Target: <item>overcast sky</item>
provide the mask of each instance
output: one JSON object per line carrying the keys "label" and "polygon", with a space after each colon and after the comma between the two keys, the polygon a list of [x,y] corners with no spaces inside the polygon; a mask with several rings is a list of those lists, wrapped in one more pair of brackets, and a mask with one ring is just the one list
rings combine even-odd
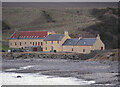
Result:
{"label": "overcast sky", "polygon": [[3,2],[119,2],[120,0],[0,0]]}

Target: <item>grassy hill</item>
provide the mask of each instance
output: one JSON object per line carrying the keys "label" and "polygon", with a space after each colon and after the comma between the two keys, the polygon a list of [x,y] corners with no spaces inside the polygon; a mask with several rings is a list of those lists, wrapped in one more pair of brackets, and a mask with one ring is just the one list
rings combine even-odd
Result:
{"label": "grassy hill", "polygon": [[[3,8],[3,21],[10,25],[11,29],[8,31],[7,29],[7,33],[5,30],[5,34],[8,33],[10,34],[8,36],[12,34],[16,29],[19,30],[53,30],[60,33],[64,31],[64,30],[68,30],[71,33],[80,33],[82,30],[83,29],[89,26],[94,24],[100,21],[90,15],[91,9],[49,9],[33,8],[9,8],[5,7],[7,8]],[[7,39],[9,37],[3,37],[3,39]],[[77,30],[80,29],[80,31]]]}
{"label": "grassy hill", "polygon": [[[116,38],[119,33],[118,34],[116,30],[114,34],[113,31],[118,29],[119,28],[114,26],[118,26],[116,22],[117,22],[119,18],[119,14],[118,16],[117,13],[108,12],[112,9],[107,8],[101,9],[93,9],[81,8],[83,9],[77,8],[65,8],[67,9],[60,8],[54,9],[50,8],[37,8],[23,7],[25,8],[19,7],[3,7],[3,20],[8,26],[9,24],[10,29],[3,29],[3,40],[8,40],[9,36],[17,30],[19,31],[38,30],[54,30],[55,32],[62,33],[66,30],[68,30],[71,36],[74,37],[78,37],[82,35],[84,37],[95,37],[96,34],[99,33],[101,34],[103,42],[105,43],[107,48],[114,48],[118,47],[116,45],[118,44],[115,44],[115,47],[111,46],[113,44],[107,45],[109,43],[116,43],[117,39],[114,39],[114,42],[111,42],[111,39],[109,38],[113,37]],[[114,11],[117,12],[117,10]],[[111,17],[112,14],[112,19]],[[108,37],[105,36],[107,35]],[[110,28],[110,32],[109,30]],[[113,22],[110,22],[111,21]]]}

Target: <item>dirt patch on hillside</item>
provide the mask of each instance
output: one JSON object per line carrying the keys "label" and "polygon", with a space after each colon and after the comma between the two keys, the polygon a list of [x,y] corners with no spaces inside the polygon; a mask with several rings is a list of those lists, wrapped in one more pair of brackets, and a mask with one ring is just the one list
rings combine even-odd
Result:
{"label": "dirt patch on hillside", "polygon": [[116,61],[120,61],[119,54],[118,50],[116,49],[114,50],[109,50],[105,52],[102,52],[98,54],[94,57],[90,59],[89,59],[85,61],[103,61],[107,60]]}

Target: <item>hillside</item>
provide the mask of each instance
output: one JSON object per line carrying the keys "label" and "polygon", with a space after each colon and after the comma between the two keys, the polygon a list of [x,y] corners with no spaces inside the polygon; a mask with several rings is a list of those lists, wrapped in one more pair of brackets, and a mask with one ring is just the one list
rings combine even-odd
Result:
{"label": "hillside", "polygon": [[[69,31],[71,37],[77,37],[81,36],[86,37],[95,37],[97,33],[100,33],[101,37],[102,36],[101,38],[105,44],[107,44],[111,42],[111,36],[112,38],[112,44],[108,45],[106,45],[107,48],[117,48],[117,40],[118,42],[117,36],[120,33],[117,33],[118,27],[117,28],[118,24],[116,22],[118,21],[119,15],[108,12],[111,10],[109,8],[99,9],[95,9],[97,10],[90,8],[91,9],[83,8],[62,8],[58,8],[54,9],[50,8],[33,8],[25,7],[27,8],[17,7],[3,7],[3,22],[9,26],[11,28],[9,29],[4,29],[3,32],[3,40],[8,40],[9,36],[14,32],[17,30],[19,31],[38,30],[54,30],[55,32],[64,33],[62,32],[66,30]],[[102,16],[101,17],[101,18],[98,17]],[[117,11],[116,9],[115,12]],[[112,19],[111,17],[112,14]],[[106,36],[107,34],[107,38]],[[114,43],[114,47],[113,46]],[[110,22],[111,21],[113,22]],[[113,33],[114,32],[116,33]]]}

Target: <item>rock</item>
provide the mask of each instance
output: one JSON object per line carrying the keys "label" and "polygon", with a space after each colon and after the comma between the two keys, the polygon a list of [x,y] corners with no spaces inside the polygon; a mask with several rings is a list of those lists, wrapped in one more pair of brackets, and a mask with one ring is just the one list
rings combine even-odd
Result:
{"label": "rock", "polygon": [[21,78],[23,76],[18,75],[17,78]]}

